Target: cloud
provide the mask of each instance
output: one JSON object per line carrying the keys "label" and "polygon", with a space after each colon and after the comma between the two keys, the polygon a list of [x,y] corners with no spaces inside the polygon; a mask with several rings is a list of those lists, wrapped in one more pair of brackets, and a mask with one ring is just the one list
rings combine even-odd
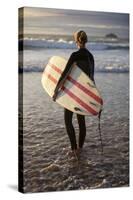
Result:
{"label": "cloud", "polygon": [[113,25],[98,24],[75,24],[77,23],[73,24],[69,23],[71,24],[67,24],[67,26],[71,27],[75,26],[79,28],[81,27],[84,28],[90,28],[105,29],[128,29],[128,27],[127,26]]}
{"label": "cloud", "polygon": [[64,16],[64,14],[62,13],[57,12],[56,10],[46,9],[45,10],[42,8],[35,8],[25,7],[24,10],[24,17],[28,18],[39,17],[37,18],[42,17],[51,17]]}
{"label": "cloud", "polygon": [[129,22],[128,15],[126,14],[121,14],[117,13],[113,14],[112,13],[94,12],[86,12],[67,10],[59,9],[37,8],[29,7],[25,7],[24,10],[24,15],[25,21],[24,26],[25,32],[30,33],[54,33],[59,34],[61,33],[68,34],[72,33],[76,29],[83,29],[88,32],[89,32],[90,35],[104,35],[109,32],[112,31],[119,35],[121,35],[125,37],[128,37],[129,31],[128,32],[129,27],[128,20]]}

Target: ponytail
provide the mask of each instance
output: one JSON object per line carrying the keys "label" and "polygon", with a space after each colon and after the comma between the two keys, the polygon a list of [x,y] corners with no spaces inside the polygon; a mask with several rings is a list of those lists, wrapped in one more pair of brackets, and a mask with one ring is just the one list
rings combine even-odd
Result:
{"label": "ponytail", "polygon": [[75,38],[75,41],[81,45],[85,45],[86,42],[87,44],[88,38],[87,40],[87,36],[85,32],[81,30],[82,31],[79,31],[74,34]]}

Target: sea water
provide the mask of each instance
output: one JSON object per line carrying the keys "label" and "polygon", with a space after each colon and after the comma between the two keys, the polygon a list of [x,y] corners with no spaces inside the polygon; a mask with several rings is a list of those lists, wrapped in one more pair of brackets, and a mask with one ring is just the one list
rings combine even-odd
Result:
{"label": "sea water", "polygon": [[[24,192],[31,192],[55,191],[100,188],[105,188],[125,186],[129,186],[129,53],[128,42],[122,41],[92,41],[87,46],[94,56],[95,62],[95,80],[104,100],[104,106],[101,118],[101,130],[103,146],[103,154],[102,152],[101,143],[98,128],[98,117],[86,116],[86,125],[87,131],[86,138],[83,150],[80,155],[79,160],[73,157],[69,157],[67,153],[70,149],[70,143],[65,129],[64,120],[64,109],[54,102],[42,88],[41,81],[42,72],[51,56],[56,55],[62,56],[68,59],[71,53],[76,50],[75,44],[71,41],[65,41],[61,38],[57,41],[44,39],[38,40],[27,38],[25,42],[23,58],[24,58],[23,66],[20,66],[20,71],[19,76],[23,76],[23,142],[24,164]],[[78,127],[76,115],[73,116],[73,123],[75,128],[77,140],[78,140]],[[22,67],[24,72],[22,73]]]}

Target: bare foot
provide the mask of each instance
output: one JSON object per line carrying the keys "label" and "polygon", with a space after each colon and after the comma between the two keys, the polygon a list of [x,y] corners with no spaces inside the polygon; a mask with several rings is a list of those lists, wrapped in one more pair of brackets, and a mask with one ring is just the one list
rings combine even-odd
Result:
{"label": "bare foot", "polygon": [[78,155],[82,152],[82,148],[78,147],[77,152]]}
{"label": "bare foot", "polygon": [[76,148],[75,150],[71,150],[67,153],[67,157],[68,156],[75,158],[77,159],[75,160],[79,160],[78,156],[79,156],[78,150]]}
{"label": "bare foot", "polygon": [[73,157],[75,154],[74,155],[75,151],[76,150],[70,150],[67,152],[67,156],[69,156]]}

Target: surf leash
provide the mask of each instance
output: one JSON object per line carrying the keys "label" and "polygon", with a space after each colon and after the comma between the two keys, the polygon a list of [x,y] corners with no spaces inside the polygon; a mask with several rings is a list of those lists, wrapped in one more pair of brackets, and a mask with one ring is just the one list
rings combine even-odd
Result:
{"label": "surf leash", "polygon": [[101,132],[101,126],[100,121],[101,117],[102,109],[99,111],[98,118],[99,119],[98,126],[99,133],[101,145],[101,151],[103,155],[103,144]]}

